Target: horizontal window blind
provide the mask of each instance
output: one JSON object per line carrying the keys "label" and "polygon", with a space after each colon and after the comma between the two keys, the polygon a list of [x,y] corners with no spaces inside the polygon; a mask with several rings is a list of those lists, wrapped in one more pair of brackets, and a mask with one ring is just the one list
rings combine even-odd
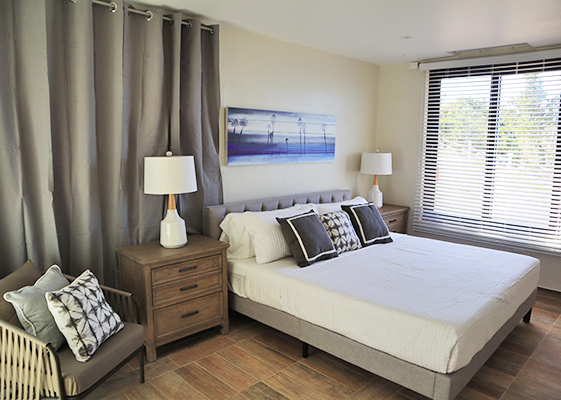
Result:
{"label": "horizontal window blind", "polygon": [[413,228],[418,231],[484,240],[555,252],[561,252],[561,58],[545,60],[528,61],[491,65],[478,65],[427,71],[422,154],[413,224]]}

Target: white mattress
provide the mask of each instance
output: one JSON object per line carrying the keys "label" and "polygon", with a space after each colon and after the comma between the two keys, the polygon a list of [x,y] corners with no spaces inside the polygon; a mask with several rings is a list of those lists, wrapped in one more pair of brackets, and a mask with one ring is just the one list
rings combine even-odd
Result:
{"label": "white mattress", "polygon": [[268,264],[257,265],[254,259],[228,261],[230,289],[238,295],[275,308],[417,365],[442,373],[452,372],[468,364],[471,359],[513,314],[519,306],[536,288],[539,275],[539,260],[528,256],[417,237],[392,233],[393,243],[374,245],[299,269],[291,256]]}

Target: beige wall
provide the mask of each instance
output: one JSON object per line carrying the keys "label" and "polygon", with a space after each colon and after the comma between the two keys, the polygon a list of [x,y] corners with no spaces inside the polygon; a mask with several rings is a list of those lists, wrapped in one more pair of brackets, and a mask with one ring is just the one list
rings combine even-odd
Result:
{"label": "beige wall", "polygon": [[[422,123],[423,90],[424,72],[408,69],[408,64],[380,67],[379,77],[377,135],[377,144],[379,148],[393,153],[393,175],[380,178],[380,187],[384,194],[385,202],[406,205],[413,208],[420,151],[420,136]],[[561,257],[548,254],[532,252],[508,247],[493,246],[478,242],[471,242],[452,239],[447,237],[430,236],[439,239],[483,246],[527,254],[540,259],[541,263],[541,270],[539,286],[561,291]],[[426,236],[411,230],[412,217],[408,222],[408,233]]]}
{"label": "beige wall", "polygon": [[[221,126],[221,158],[225,202],[333,189],[349,189],[355,194],[366,195],[372,178],[359,173],[361,151],[373,151],[375,142],[377,86],[379,68],[374,65],[245,32],[231,27],[220,26],[220,62],[222,111]],[[334,115],[337,120],[335,162],[244,166],[226,166],[225,161],[224,107],[238,107]]]}

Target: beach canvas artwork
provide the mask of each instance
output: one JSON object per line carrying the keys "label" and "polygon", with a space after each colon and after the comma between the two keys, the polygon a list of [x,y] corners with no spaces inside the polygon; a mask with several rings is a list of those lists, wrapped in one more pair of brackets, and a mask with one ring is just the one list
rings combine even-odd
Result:
{"label": "beach canvas artwork", "polygon": [[333,161],[335,152],[336,120],[335,116],[312,114],[228,107],[226,111],[227,121],[227,165],[239,165],[262,164],[316,162],[324,162]]}

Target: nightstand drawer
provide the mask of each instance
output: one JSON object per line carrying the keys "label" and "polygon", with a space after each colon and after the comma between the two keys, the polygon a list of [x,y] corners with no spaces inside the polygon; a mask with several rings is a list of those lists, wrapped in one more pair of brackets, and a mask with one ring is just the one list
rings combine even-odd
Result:
{"label": "nightstand drawer", "polygon": [[218,292],[210,295],[154,311],[155,333],[156,339],[169,335],[172,335],[180,331],[189,329],[203,323],[216,319],[222,319],[223,311],[222,307],[223,303],[222,292]]}
{"label": "nightstand drawer", "polygon": [[384,221],[385,221],[387,225],[389,230],[393,232],[403,233],[404,232],[404,228],[406,217],[404,214],[398,214],[394,215],[384,216]]}
{"label": "nightstand drawer", "polygon": [[198,274],[210,272],[214,270],[218,271],[221,267],[220,260],[220,256],[214,256],[212,257],[206,257],[162,267],[156,268],[151,271],[152,275],[152,284],[153,286],[180,279],[189,278]]}
{"label": "nightstand drawer", "polygon": [[206,293],[218,291],[222,288],[222,275],[218,272],[210,274],[197,276],[193,278],[183,279],[180,281],[159,286],[153,289],[152,301],[155,307],[171,303],[175,303],[197,297]]}

